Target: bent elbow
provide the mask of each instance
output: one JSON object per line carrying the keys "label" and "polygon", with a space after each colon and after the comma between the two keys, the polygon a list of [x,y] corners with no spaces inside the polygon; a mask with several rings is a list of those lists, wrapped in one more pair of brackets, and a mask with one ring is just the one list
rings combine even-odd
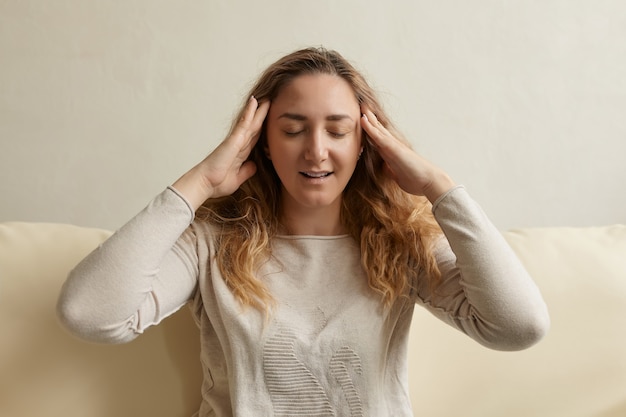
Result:
{"label": "bent elbow", "polygon": [[551,323],[549,313],[546,308],[542,311],[537,313],[527,324],[524,330],[526,343],[521,345],[521,349],[525,349],[534,345],[541,341],[546,336],[549,331]]}
{"label": "bent elbow", "polygon": [[88,342],[104,344],[119,344],[129,342],[139,335],[126,326],[109,326],[99,322],[92,317],[94,313],[84,308],[81,304],[60,296],[56,306],[56,313],[57,319],[63,328],[72,335],[80,339]]}
{"label": "bent elbow", "polygon": [[537,311],[532,314],[529,314],[512,325],[496,348],[497,350],[510,351],[519,351],[527,349],[540,342],[546,335],[550,328],[550,317],[546,308],[542,311]]}

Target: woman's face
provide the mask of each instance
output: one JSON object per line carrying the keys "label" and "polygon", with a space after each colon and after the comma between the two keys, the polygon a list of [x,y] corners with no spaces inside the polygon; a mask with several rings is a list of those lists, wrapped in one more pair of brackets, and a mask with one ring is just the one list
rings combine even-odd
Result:
{"label": "woman's face", "polygon": [[301,75],[284,87],[272,102],[267,119],[267,146],[266,151],[282,183],[283,189],[283,210],[292,210],[327,208],[336,209],[338,215],[341,204],[341,196],[354,171],[361,149],[362,131],[360,123],[360,106],[350,85],[340,77],[326,74]]}

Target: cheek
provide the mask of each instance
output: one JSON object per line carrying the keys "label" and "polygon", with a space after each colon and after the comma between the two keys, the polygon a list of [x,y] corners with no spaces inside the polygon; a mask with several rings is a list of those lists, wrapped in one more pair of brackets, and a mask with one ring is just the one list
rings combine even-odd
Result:
{"label": "cheek", "polygon": [[290,146],[284,142],[280,141],[273,141],[268,139],[266,148],[268,156],[276,166],[277,163],[284,165],[294,158],[296,153],[292,146]]}
{"label": "cheek", "polygon": [[280,178],[285,172],[293,171],[292,165],[294,165],[295,153],[285,142],[275,138],[268,132],[265,148],[265,152],[267,157],[270,161]]}

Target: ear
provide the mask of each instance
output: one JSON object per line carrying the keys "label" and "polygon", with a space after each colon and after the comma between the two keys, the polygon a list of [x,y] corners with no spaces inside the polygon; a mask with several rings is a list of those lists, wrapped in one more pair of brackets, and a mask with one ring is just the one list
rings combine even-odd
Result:
{"label": "ear", "polygon": [[271,160],[271,156],[269,150],[269,148],[266,144],[263,148],[264,152],[265,155],[268,160]]}

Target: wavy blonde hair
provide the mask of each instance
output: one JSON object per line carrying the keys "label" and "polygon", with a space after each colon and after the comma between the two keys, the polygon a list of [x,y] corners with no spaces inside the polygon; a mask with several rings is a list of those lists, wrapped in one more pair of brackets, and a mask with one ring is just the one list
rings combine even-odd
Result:
{"label": "wavy blonde hair", "polygon": [[[388,308],[400,297],[409,295],[418,270],[425,270],[430,279],[431,286],[441,278],[433,253],[434,239],[442,234],[432,215],[430,202],[425,198],[408,194],[383,173],[383,161],[364,131],[363,143],[364,151],[343,194],[341,213],[341,220],[348,232],[360,245],[362,265],[368,277],[369,287],[381,294],[381,300]],[[258,268],[271,257],[271,243],[280,226],[281,183],[270,160],[265,156],[266,130],[264,125],[259,139],[249,158],[256,163],[257,173],[247,181],[231,196],[213,200],[207,200],[197,213],[197,218],[216,224],[216,260],[227,285],[243,305],[250,305],[264,310],[273,300],[271,293],[257,275]],[[367,105],[385,127],[397,137],[402,138],[389,120],[371,88],[359,72],[337,52],[319,48],[307,48],[286,55],[267,68],[250,92],[259,102],[276,98],[282,88],[298,76],[309,74],[328,74],[341,77],[351,86],[359,103]],[[245,103],[233,123],[233,127],[243,115]]]}

